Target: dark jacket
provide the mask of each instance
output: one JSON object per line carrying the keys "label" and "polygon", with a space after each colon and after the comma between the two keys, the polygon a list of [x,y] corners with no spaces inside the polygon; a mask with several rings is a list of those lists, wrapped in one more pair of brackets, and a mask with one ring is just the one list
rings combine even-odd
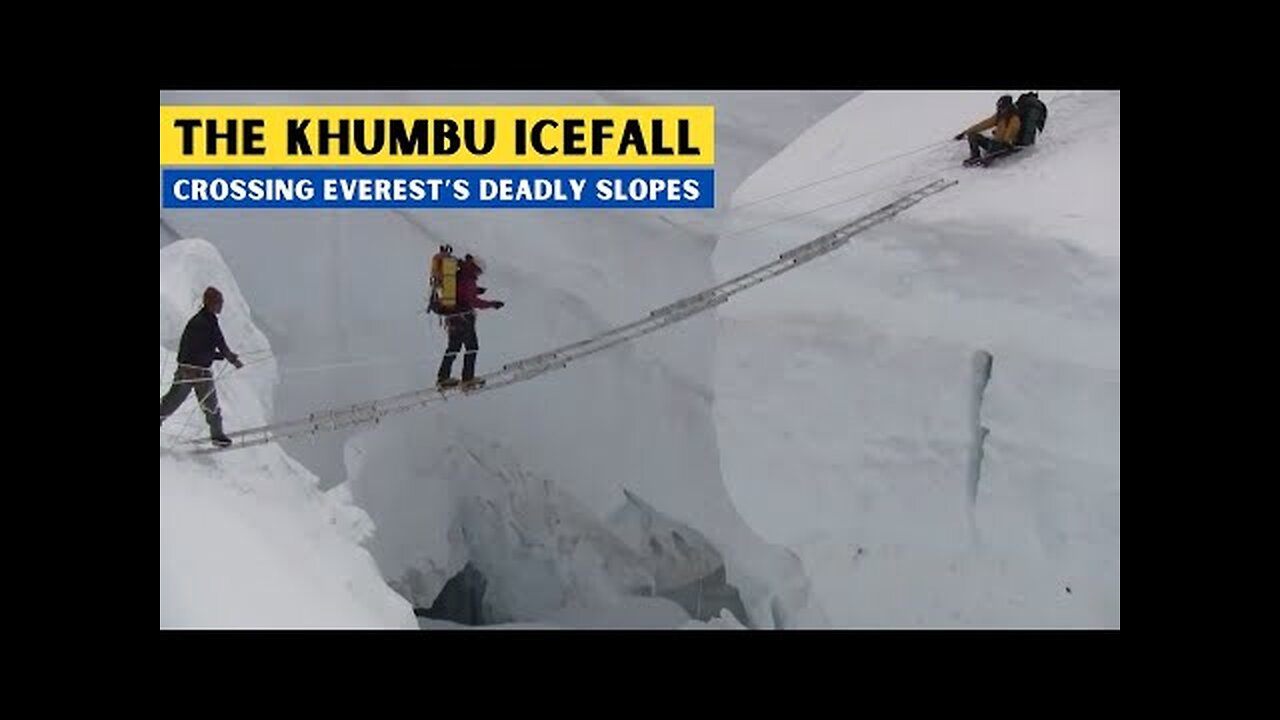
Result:
{"label": "dark jacket", "polygon": [[237,358],[236,354],[229,349],[221,331],[216,315],[206,308],[202,308],[188,322],[181,337],[177,359],[179,363],[206,368],[210,367],[214,360],[233,360]]}

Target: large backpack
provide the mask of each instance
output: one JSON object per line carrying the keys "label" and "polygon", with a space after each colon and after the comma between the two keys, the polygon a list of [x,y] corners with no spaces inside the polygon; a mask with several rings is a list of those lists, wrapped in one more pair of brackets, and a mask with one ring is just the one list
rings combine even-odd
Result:
{"label": "large backpack", "polygon": [[1047,108],[1035,92],[1028,92],[1020,96],[1015,104],[1021,123],[1021,129],[1016,143],[1021,146],[1027,146],[1034,145],[1037,133],[1043,131],[1047,117]]}
{"label": "large backpack", "polygon": [[432,290],[431,298],[429,304],[429,311],[439,314],[452,313],[457,307],[457,276],[460,265],[459,260],[451,255],[452,247],[442,245],[441,252],[432,257],[430,273],[430,283]]}

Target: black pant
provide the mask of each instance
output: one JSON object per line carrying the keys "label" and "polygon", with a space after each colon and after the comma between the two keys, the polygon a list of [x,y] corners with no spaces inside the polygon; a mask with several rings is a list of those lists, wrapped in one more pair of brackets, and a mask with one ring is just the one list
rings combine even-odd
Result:
{"label": "black pant", "polygon": [[997,151],[1009,149],[1013,145],[976,133],[971,133],[967,136],[969,142],[971,159],[976,159],[981,156],[979,148],[986,150],[989,154]]}
{"label": "black pant", "polygon": [[474,377],[478,340],[475,328],[475,312],[466,312],[451,316],[447,319],[448,345],[438,372],[438,380],[448,379],[451,375],[453,362],[460,349],[465,348],[461,380],[466,381]]}
{"label": "black pant", "polygon": [[160,425],[180,407],[193,389],[211,431],[211,438],[223,436],[222,421],[211,370],[187,365],[179,365],[174,377],[174,381],[169,390],[160,402]]}

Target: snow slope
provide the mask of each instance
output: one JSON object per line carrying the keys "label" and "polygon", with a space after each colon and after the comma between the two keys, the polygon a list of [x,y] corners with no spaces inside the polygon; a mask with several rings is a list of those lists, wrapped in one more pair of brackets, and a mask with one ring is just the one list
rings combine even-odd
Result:
{"label": "snow slope", "polygon": [[[1041,93],[1050,108],[1046,132],[1033,150],[985,169],[960,170],[967,148],[949,137],[990,112],[997,93],[865,93],[823,120],[746,181],[732,198],[735,210],[715,251],[716,274],[727,278],[938,177],[957,177],[962,183],[855,239],[851,245],[721,307],[715,377],[716,426],[725,481],[742,516],[760,535],[799,554],[819,600],[835,626],[1119,626],[1120,503],[1119,93]],[[982,395],[981,424],[988,429],[975,502],[970,503],[967,470],[974,429],[970,420],[974,354],[981,349],[994,357],[992,376]]]}
{"label": "snow slope", "polygon": [[[207,437],[208,430],[193,397],[160,429],[160,627],[168,628],[416,628],[411,606],[388,588],[363,545],[374,531],[371,520],[342,489],[323,493],[317,477],[275,445],[198,458],[169,450],[178,437]],[[225,299],[220,323],[233,351],[270,351],[267,340],[254,325],[240,290],[215,248],[203,240],[181,240],[160,249],[161,391],[167,391],[179,336],[208,284],[221,289]],[[217,387],[228,430],[270,421],[276,366],[268,353],[260,353],[258,361],[218,379]]]}

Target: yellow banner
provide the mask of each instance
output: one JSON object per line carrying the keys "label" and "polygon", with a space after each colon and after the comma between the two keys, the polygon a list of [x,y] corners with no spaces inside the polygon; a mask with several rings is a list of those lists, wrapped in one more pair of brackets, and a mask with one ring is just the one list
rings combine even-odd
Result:
{"label": "yellow banner", "polygon": [[713,106],[160,106],[160,164],[180,166],[707,166],[715,163]]}

